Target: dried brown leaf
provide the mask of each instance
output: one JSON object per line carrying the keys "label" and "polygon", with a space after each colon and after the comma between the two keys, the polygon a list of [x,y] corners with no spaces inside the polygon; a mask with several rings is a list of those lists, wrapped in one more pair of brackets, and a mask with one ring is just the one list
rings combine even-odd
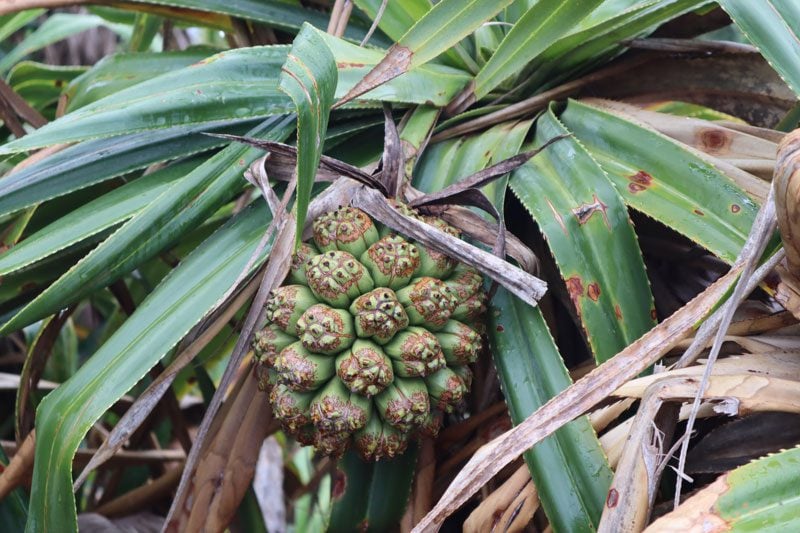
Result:
{"label": "dried brown leaf", "polygon": [[616,389],[655,362],[679,341],[692,332],[696,324],[707,316],[725,294],[739,275],[742,267],[734,264],[729,273],[722,277],[682,308],[608,361],[556,396],[514,428],[482,447],[460,472],[436,506],[414,530],[420,532],[438,529],[446,517],[450,515],[505,466],[518,457],[525,451],[552,434],[559,428],[581,415],[602,401]]}
{"label": "dried brown leaf", "polygon": [[362,209],[375,219],[389,227],[420,242],[424,245],[440,251],[462,262],[472,266],[499,283],[530,305],[535,306],[546,290],[546,283],[528,273],[493,255],[420,221],[402,214],[393,208],[381,194],[374,190],[361,187],[351,202],[354,206]]}

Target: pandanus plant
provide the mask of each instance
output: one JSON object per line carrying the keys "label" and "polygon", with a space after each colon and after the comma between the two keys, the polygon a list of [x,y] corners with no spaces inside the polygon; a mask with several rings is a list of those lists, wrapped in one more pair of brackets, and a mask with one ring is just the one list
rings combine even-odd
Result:
{"label": "pandanus plant", "polygon": [[[640,531],[675,502],[679,507],[651,524],[655,530],[702,527],[798,531],[797,406],[794,326],[800,305],[796,244],[796,136],[777,144],[798,123],[798,14],[793,0],[370,0],[300,1],[142,0],[98,2],[18,0],[0,3],[0,367],[0,440],[0,521],[9,530],[74,531],[89,520],[151,510],[166,531],[223,530],[235,521],[244,530],[344,531],[452,527],[483,530]],[[102,25],[112,53],[94,65],[55,65],[49,60],[79,57],[52,43]],[[758,286],[727,336],[722,333],[746,290]],[[678,448],[674,474],[662,459]],[[776,212],[783,242],[772,232]],[[74,4],[82,10],[44,11]]]}

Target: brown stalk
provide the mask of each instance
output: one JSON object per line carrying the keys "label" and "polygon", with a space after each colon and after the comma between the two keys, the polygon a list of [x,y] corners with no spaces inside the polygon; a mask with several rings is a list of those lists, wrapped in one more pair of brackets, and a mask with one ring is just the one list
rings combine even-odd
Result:
{"label": "brown stalk", "polygon": [[113,500],[107,502],[97,507],[94,512],[108,517],[121,516],[126,516],[148,508],[168,497],[180,479],[181,468],[170,468],[162,476],[147,484],[138,487]]}
{"label": "brown stalk", "polygon": [[[0,500],[4,499],[10,492],[19,486],[28,483],[33,469],[33,465],[35,450],[35,428],[27,436],[21,445],[15,450],[16,452],[0,475]],[[8,455],[11,450],[6,450],[4,446],[4,450]]]}

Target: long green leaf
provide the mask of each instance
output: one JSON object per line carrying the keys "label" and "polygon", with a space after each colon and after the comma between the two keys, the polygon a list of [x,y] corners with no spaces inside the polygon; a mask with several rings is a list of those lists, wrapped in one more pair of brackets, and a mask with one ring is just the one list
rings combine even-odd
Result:
{"label": "long green leaf", "polygon": [[468,35],[483,23],[489,20],[514,0],[443,0],[438,3],[411,27],[398,41],[398,45],[408,49],[412,55],[410,62],[411,66],[417,66],[427,62],[439,55]]}
{"label": "long green leaf", "polygon": [[67,111],[71,112],[88,104],[127,88],[160,75],[189,66],[206,58],[215,53],[211,48],[192,48],[187,50],[160,52],[156,53],[150,52],[123,54],[114,54],[103,58],[83,75],[71,82],[64,92],[67,99]]}
{"label": "long green leaf", "polygon": [[323,148],[323,141],[327,130],[329,115],[337,84],[337,69],[334,57],[316,29],[309,25],[304,25],[294,42],[281,73],[280,87],[294,102],[297,115],[297,154],[296,165],[297,189],[295,206],[297,221],[296,242],[301,243],[310,196]]}
{"label": "long green leaf", "polygon": [[128,390],[134,385],[200,320],[220,303],[220,299],[243,270],[256,247],[269,221],[269,213],[260,203],[241,213],[204,243],[188,257],[144,300],[137,310],[73,377],[47,396],[37,410],[35,462],[27,531],[77,531],[76,511],[72,488],[72,459],[84,435],[95,421]]}
{"label": "long green leaf", "polygon": [[87,68],[80,66],[67,66],[51,65],[30,61],[23,61],[16,64],[9,73],[7,79],[9,85],[34,108],[41,110],[48,105],[55,104],[66,86],[75,78],[86,72]]}
{"label": "long green leaf", "polygon": [[175,180],[183,177],[200,163],[195,160],[173,165],[131,182],[86,204],[36,232],[0,256],[0,277],[27,266],[59,251],[98,234],[123,222],[143,209],[171,187]]}
{"label": "long green leaf", "polygon": [[[587,418],[583,417],[568,424],[524,454],[546,514],[555,532],[595,531],[600,519],[604,503],[613,475],[596,435]],[[517,425],[557,394],[573,383],[543,319],[540,309],[530,307],[502,288],[495,295],[490,315],[489,334],[494,358],[512,420]]]}
{"label": "long green leaf", "polygon": [[[655,323],[653,300],[638,243],[624,203],[603,171],[581,145],[571,137],[558,141],[514,172],[510,181],[510,187],[538,223],[554,257],[598,363],[604,362],[650,329]],[[541,146],[550,139],[569,132],[558,120],[551,107],[537,122],[534,147]]]}
{"label": "long green leaf", "polygon": [[42,15],[46,11],[43,9],[30,9],[32,10],[27,10],[0,16],[0,43],[4,42],[7,38],[30,22]]}
{"label": "long green leaf", "polygon": [[513,75],[520,73],[527,64],[556,41],[567,33],[584,17],[600,4],[603,0],[575,0],[567,2],[560,0],[538,0],[514,26],[502,41],[497,49],[475,78],[474,95],[479,99],[485,96],[502,82]]}
{"label": "long green leaf", "polygon": [[4,74],[17,62],[30,54],[39,50],[48,45],[91,28],[106,24],[103,19],[94,15],[61,13],[57,13],[48,17],[38,28],[4,56],[0,60],[0,74]]}
{"label": "long green leaf", "polygon": [[380,532],[393,530],[400,521],[407,504],[414,476],[418,450],[415,445],[401,455],[391,460],[384,460],[376,462],[363,462],[352,449],[339,461],[334,479],[333,507],[328,532],[347,532],[351,531]]}
{"label": "long green leaf", "polygon": [[622,116],[576,101],[570,101],[560,118],[599,163],[627,204],[681,233],[704,247],[725,261],[733,262],[744,244],[759,207],[725,175],[682,145],[650,129],[626,119]]}
{"label": "long green leaf", "polygon": [[107,180],[159,162],[196,153],[225,144],[223,140],[202,134],[203,131],[213,131],[235,134],[243,134],[254,126],[253,120],[246,120],[229,127],[212,129],[202,126],[171,128],[167,130],[126,135],[113,138],[87,141],[65,149],[3,178],[0,182],[0,215],[14,212],[33,205]]}
{"label": "long green leaf", "polygon": [[[260,150],[233,143],[175,183],[119,229],[0,328],[0,334],[14,331],[46,316],[106,285],[137,267],[142,262],[152,257],[190,231],[209,216],[245,184],[242,174],[248,164],[262,154]],[[247,134],[282,142],[294,129],[294,118],[272,117]]]}
{"label": "long green leaf", "polygon": [[288,50],[284,45],[241,49],[216,55],[194,65],[166,73],[113,94],[68,114],[24,137],[0,148],[0,153],[10,153],[54,144],[188,125],[205,124],[207,128],[237,120],[289,113],[293,111],[291,101],[278,90],[278,78]]}
{"label": "long green leaf", "polygon": [[604,2],[578,25],[574,31],[560,39],[540,55],[536,62],[539,67],[529,82],[535,86],[548,87],[559,83],[580,71],[612,58],[625,49],[621,43],[626,40],[645,35],[661,24],[707,3],[708,0],[617,0]]}
{"label": "long green leaf", "polygon": [[[279,29],[294,31],[299,30],[305,22],[324,31],[328,24],[329,19],[326,14],[320,11],[301,6],[299,2],[288,2],[283,0],[139,0],[131,0],[136,3],[167,6],[171,8],[182,8],[223,14],[264,23]],[[367,27],[354,17],[349,23],[345,31],[345,37],[355,40],[360,40],[366,32]],[[383,35],[376,35],[376,41],[381,44],[388,44]]]}
{"label": "long green leaf", "polygon": [[800,65],[797,60],[800,55],[800,4],[795,0],[766,0],[759,2],[748,0],[720,0],[720,4],[750,41],[754,44],[794,92],[800,98]]}

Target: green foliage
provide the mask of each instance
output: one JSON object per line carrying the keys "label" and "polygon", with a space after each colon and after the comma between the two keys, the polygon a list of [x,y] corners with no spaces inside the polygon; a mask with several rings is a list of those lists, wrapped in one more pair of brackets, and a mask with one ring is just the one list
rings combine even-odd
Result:
{"label": "green foliage", "polygon": [[[406,154],[405,171],[420,191],[433,192],[561,134],[569,134],[511,173],[480,188],[504,217],[508,186],[522,206],[513,222],[526,241],[550,250],[557,266],[550,287],[565,281],[575,320],[566,334],[583,335],[597,362],[607,361],[654,325],[653,299],[628,208],[639,211],[730,263],[738,257],[759,206],[712,158],[599,101],[549,101],[541,114],[518,115],[514,104],[591,72],[626,53],[631,40],[649,36],[684,14],[701,15],[717,5],[707,0],[409,0],[388,2],[367,45],[358,46],[381,9],[381,0],[356,0],[341,38],[325,33],[331,15],[320,3],[279,0],[133,0],[78,13],[56,13],[35,9],[0,16],[0,75],[24,102],[1,103],[24,123],[28,105],[51,122],[16,139],[9,124],[0,125],[0,277],[0,332],[40,332],[61,309],[77,304],[79,310],[60,332],[44,376],[63,383],[38,405],[35,466],[29,507],[18,490],[0,503],[0,519],[19,526],[27,519],[27,531],[73,530],[85,503],[72,495],[72,461],[89,428],[100,419],[110,427],[119,418],[108,409],[124,395],[140,393],[137,383],[191,331],[198,336],[247,266],[272,217],[242,173],[263,151],[204,134],[227,133],[295,144],[297,188],[292,201],[300,240],[309,204],[325,184],[314,183],[320,157],[336,155],[366,167],[378,162],[385,104],[391,104]],[[415,450],[391,462],[366,465],[347,455],[338,466],[349,481],[342,495],[337,473],[322,476],[311,490],[294,501],[295,531],[348,530],[364,525],[380,531],[398,524],[413,479]],[[495,297],[488,335],[512,421],[519,422],[572,382],[539,308],[527,307],[502,290]],[[545,511],[555,531],[592,530],[598,523],[611,473],[588,421],[580,418],[525,455]],[[766,458],[731,473],[715,512],[739,529],[795,527],[797,449]],[[718,2],[796,94],[800,94],[800,12],[792,0]],[[95,65],[63,66],[43,64],[42,48],[100,25],[113,30],[118,48]],[[211,394],[233,348],[245,307],[214,339],[174,389],[180,395],[195,391],[193,377]],[[669,101],[655,107],[662,112],[726,121],[730,116],[695,104]],[[316,461],[307,449],[287,456],[287,464],[304,486],[315,477]],[[481,132],[428,144],[429,137],[479,117],[490,117]],[[128,318],[118,301],[120,285],[130,292],[137,310]],[[167,30],[183,32],[192,45],[179,51]],[[98,320],[93,332],[81,331],[80,309]],[[251,494],[239,516],[259,523]],[[270,244],[248,265],[248,276],[267,261]],[[37,150],[63,144],[59,149],[10,170]],[[335,103],[356,88],[363,93],[339,108]],[[509,113],[502,121],[491,118],[497,110]],[[790,112],[781,127],[797,124]],[[2,429],[14,426],[11,418],[0,420]]]}

